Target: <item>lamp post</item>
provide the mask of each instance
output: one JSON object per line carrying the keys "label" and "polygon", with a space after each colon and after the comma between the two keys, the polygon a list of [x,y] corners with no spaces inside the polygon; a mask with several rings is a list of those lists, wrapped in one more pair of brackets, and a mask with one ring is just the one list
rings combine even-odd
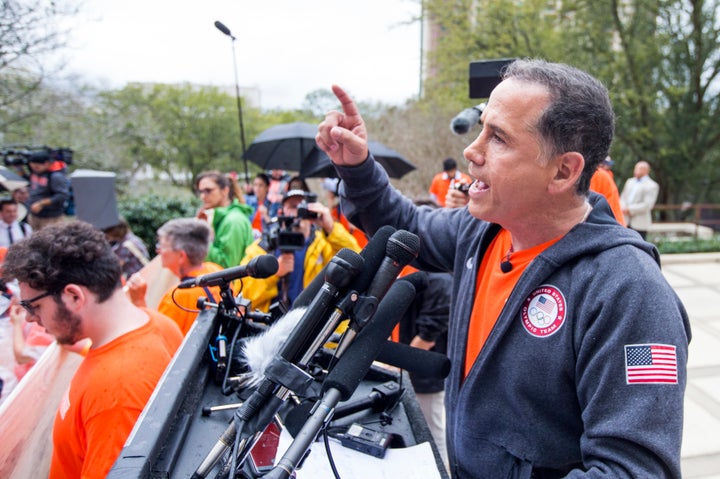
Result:
{"label": "lamp post", "polygon": [[232,35],[230,29],[221,22],[219,21],[215,21],[214,26],[224,34],[231,38],[235,83],[238,118],[240,133],[242,156],[244,165],[245,181],[246,187],[249,183],[249,177],[247,160],[244,156],[246,151],[246,147],[242,109],[242,103],[239,86],[237,64],[235,50],[235,42],[236,38]]}

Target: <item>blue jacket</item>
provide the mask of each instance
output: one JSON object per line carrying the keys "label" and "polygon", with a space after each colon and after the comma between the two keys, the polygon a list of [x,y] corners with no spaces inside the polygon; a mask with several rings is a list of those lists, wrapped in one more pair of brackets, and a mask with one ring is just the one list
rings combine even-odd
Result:
{"label": "blue jacket", "polygon": [[[579,224],[539,256],[524,271],[466,379],[462,380],[468,328],[481,258],[500,226],[473,218],[466,209],[433,209],[415,206],[391,186],[383,169],[371,158],[360,166],[339,168],[344,212],[370,234],[386,223],[416,233],[422,239],[418,265],[421,269],[454,272],[448,352],[453,367],[446,383],[449,453],[453,478],[681,478],[680,457],[687,356],[691,329],[684,307],[661,273],[657,250],[636,233],[617,224],[605,199],[591,192],[592,211],[586,222]],[[674,384],[635,384],[629,378],[638,354],[654,354],[660,344],[675,348],[678,381]],[[530,312],[537,313],[551,305],[551,324],[539,327]]]}

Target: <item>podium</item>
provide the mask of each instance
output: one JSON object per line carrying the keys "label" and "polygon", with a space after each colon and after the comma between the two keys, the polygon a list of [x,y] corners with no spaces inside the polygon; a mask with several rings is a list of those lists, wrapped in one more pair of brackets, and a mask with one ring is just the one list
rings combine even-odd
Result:
{"label": "podium", "polygon": [[[173,360],[161,379],[109,474],[109,479],[148,478],[190,478],[226,429],[235,413],[231,406],[239,400],[236,394],[225,396],[213,378],[211,363],[207,350],[215,332],[215,321],[217,309],[213,307],[200,313]],[[418,445],[429,445],[432,451],[433,477],[449,478],[416,399],[408,375],[373,366],[347,403],[366,396],[375,386],[391,381],[397,382],[405,391],[399,402],[385,414],[361,411],[337,420],[336,426],[348,425],[354,422],[372,423],[372,429],[391,435],[390,448],[407,448]],[[273,451],[261,450],[276,447],[271,433],[269,441],[259,441],[250,454],[254,457],[267,458]],[[323,443],[313,443],[311,455],[324,454]],[[206,477],[215,477],[220,468],[217,464]],[[377,458],[365,455],[371,461]]]}

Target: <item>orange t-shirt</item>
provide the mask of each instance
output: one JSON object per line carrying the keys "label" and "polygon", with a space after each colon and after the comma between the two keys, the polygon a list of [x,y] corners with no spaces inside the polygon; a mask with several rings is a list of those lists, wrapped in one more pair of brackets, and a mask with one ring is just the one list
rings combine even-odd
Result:
{"label": "orange t-shirt", "polygon": [[476,293],[469,325],[464,372],[467,376],[503,309],[505,304],[521,275],[533,259],[546,249],[558,241],[561,237],[556,238],[529,249],[510,253],[509,259],[513,268],[507,273],[503,273],[500,266],[511,248],[512,241],[510,233],[503,228],[493,240],[484,256],[478,271]]}
{"label": "orange t-shirt", "polygon": [[611,175],[608,171],[601,168],[598,168],[591,178],[590,186],[590,190],[594,191],[604,196],[608,202],[617,221],[620,225],[625,226],[625,222],[620,203],[620,195],[617,187]]}
{"label": "orange t-shirt", "polygon": [[144,309],[150,319],[146,324],[121,336],[102,346],[90,350],[73,377],[69,386],[59,405],[53,428],[53,448],[49,479],[80,478],[84,479],[105,478],[118,456],[136,421],[150,397],[155,387],[182,341],[183,337],[176,324],[168,318],[155,311]]}
{"label": "orange t-shirt", "polygon": [[[208,288],[214,298],[209,298],[207,293],[203,287],[195,287],[184,289],[177,289],[174,285],[163,295],[158,304],[157,309],[158,311],[174,320],[178,325],[185,336],[197,317],[199,313],[197,306],[197,299],[203,296],[216,303],[220,302],[220,286],[214,286]],[[193,272],[191,276],[193,278],[223,270],[223,268],[215,263],[209,262],[204,262],[199,270]]]}
{"label": "orange t-shirt", "polygon": [[445,207],[445,199],[451,184],[453,181],[464,184],[471,184],[473,180],[471,177],[464,173],[458,171],[454,178],[450,178],[445,172],[439,173],[434,176],[429,189],[429,193],[433,195],[441,206]]}

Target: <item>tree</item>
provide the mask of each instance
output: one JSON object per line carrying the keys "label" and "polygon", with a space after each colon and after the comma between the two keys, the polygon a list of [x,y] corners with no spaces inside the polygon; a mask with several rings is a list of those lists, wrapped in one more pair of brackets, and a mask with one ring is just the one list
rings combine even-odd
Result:
{"label": "tree", "polygon": [[[196,174],[208,169],[232,170],[238,168],[238,160],[241,156],[235,97],[215,87],[199,87],[188,84],[178,85],[154,84],[130,84],[121,90],[102,93],[100,110],[111,135],[126,146],[126,156],[132,159],[132,168],[136,173],[147,166],[166,175],[174,185],[189,185]],[[256,122],[246,120],[258,114],[251,109],[244,109],[245,122],[251,125]]]}
{"label": "tree", "polygon": [[536,57],[573,64],[597,76],[608,86],[617,116],[616,137],[612,152],[617,165],[617,177],[629,176],[636,161],[643,159],[650,161],[656,178],[661,185],[660,202],[718,202],[720,122],[718,116],[718,68],[720,64],[718,0],[663,1],[658,0],[566,0],[562,2],[495,0],[457,0],[451,1],[425,0],[425,12],[439,25],[441,32],[437,47],[431,54],[431,71],[436,74],[427,80],[425,101],[441,101],[458,106],[466,94],[467,68],[469,62],[481,59],[513,57]]}
{"label": "tree", "polygon": [[48,2],[41,0],[24,1],[20,0],[2,0],[0,12],[0,132],[4,132],[12,125],[37,115],[37,111],[31,107],[34,95],[38,92],[43,81],[50,72],[47,69],[47,55],[64,48],[69,28],[60,26],[64,20],[75,15],[79,10],[70,0]]}

